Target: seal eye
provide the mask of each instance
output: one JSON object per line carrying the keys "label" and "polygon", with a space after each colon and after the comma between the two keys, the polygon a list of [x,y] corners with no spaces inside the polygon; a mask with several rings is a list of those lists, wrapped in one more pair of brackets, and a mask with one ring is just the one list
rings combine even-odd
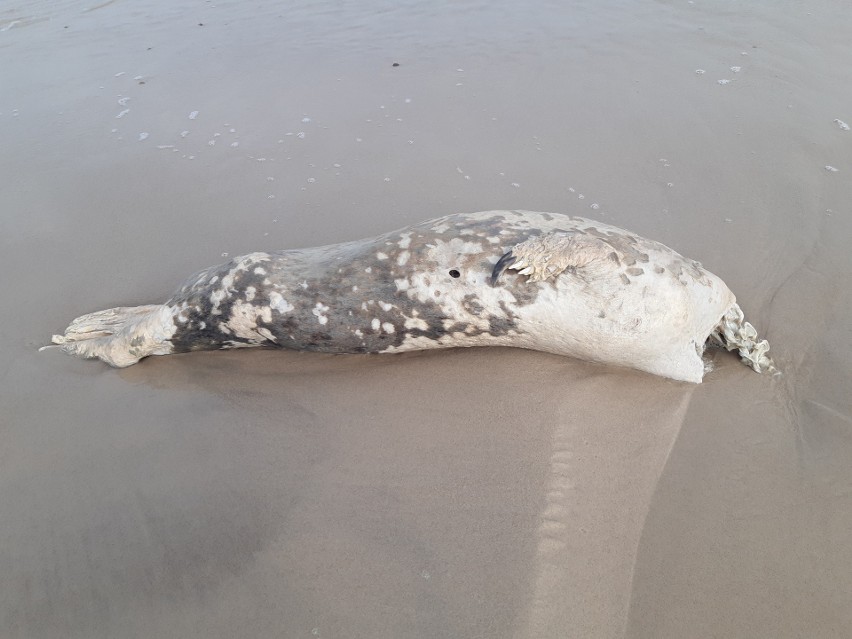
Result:
{"label": "seal eye", "polygon": [[458,278],[460,277],[460,273],[458,270],[454,269],[453,269],[449,271],[449,275],[453,278]]}

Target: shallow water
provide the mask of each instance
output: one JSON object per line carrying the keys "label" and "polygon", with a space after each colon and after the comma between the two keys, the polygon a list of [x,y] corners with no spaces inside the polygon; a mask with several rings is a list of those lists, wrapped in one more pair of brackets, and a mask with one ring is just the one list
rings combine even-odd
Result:
{"label": "shallow water", "polygon": [[[848,66],[852,17],[841,6],[727,2],[483,3],[300,3],[76,2],[6,2],[0,10],[0,177],[2,182],[0,312],[0,637],[685,637],[844,637],[852,623],[852,490],[850,276],[852,138]],[[190,273],[230,255],[356,239],[448,213],[497,208],[548,210],[595,217],[664,242],[724,277],[750,319],[770,341],[782,378],[758,376],[721,352],[704,384],[697,387],[538,353],[494,348],[370,358],[260,351],[153,358],[122,372],[37,349],[77,315],[102,308],[162,301]]]}

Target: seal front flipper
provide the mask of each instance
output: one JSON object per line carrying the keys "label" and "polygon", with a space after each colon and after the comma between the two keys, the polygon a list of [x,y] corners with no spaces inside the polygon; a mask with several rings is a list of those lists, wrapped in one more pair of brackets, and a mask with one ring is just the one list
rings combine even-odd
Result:
{"label": "seal front flipper", "polygon": [[528,275],[530,282],[544,281],[567,270],[572,272],[588,266],[598,260],[613,259],[618,260],[618,256],[611,245],[600,239],[579,233],[571,233],[556,231],[530,238],[516,245],[508,252],[501,257],[492,270],[491,283],[495,285],[501,273],[506,269],[516,270],[522,275]]}

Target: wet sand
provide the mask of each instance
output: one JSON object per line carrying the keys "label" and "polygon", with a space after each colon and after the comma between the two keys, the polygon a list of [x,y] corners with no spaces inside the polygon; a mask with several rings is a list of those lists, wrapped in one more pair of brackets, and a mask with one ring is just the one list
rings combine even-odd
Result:
{"label": "wet sand", "polygon": [[[229,637],[847,637],[852,623],[852,443],[851,222],[852,88],[847,79],[852,18],[841,6],[622,2],[521,5],[427,5],[373,2],[319,7],[146,1],[93,3],[8,2],[0,12],[0,236],[3,272],[0,283],[0,638]],[[267,351],[203,353],[150,359],[122,371],[36,349],[78,315],[105,307],[160,302],[191,272],[239,253],[323,244],[364,237],[444,214],[497,208],[548,210],[598,218],[668,244],[724,278],[757,328],[770,340],[782,378],[756,376],[729,354],[713,354],[715,369],[700,387],[525,350],[476,349],[389,356],[335,356]]]}

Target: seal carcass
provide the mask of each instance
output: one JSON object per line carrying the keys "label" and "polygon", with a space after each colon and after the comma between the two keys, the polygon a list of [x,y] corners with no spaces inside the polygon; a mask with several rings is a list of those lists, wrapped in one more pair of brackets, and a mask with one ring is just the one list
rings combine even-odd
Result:
{"label": "seal carcass", "polygon": [[737,350],[756,371],[775,370],[766,353],[768,346],[744,319],[733,294],[721,279],[666,246],[613,226],[580,217],[524,211],[492,211],[446,216],[372,238],[316,248],[252,253],[194,274],[165,304],[110,309],[78,317],[54,342],[68,353],[125,368],[147,356],[202,350],[263,346],[335,353],[391,353],[422,349],[495,345],[522,347],[638,369],[679,380],[700,383],[706,369],[701,355],[709,341]]}

